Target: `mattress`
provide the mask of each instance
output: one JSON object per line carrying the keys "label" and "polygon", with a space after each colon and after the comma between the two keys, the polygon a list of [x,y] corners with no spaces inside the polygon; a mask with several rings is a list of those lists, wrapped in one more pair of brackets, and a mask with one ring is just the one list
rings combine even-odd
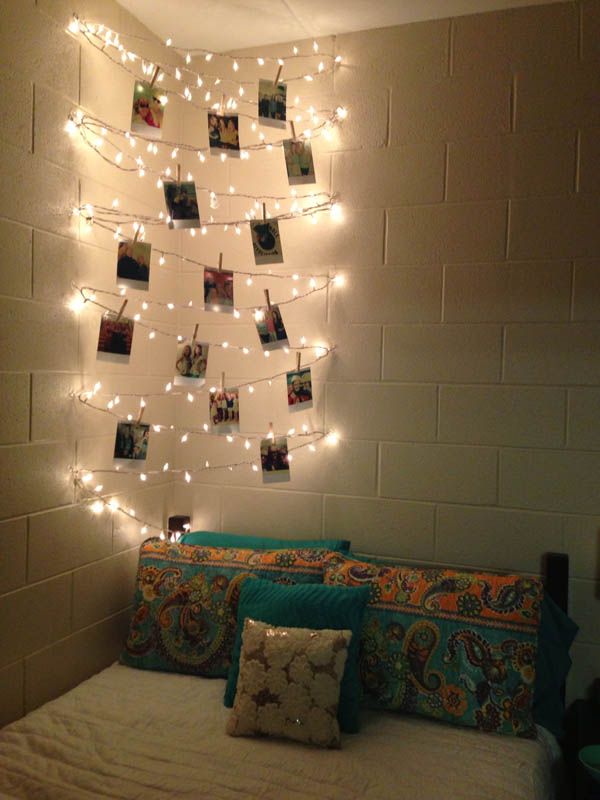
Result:
{"label": "mattress", "polygon": [[337,800],[353,798],[364,800],[435,800],[456,798],[462,800],[548,800],[554,797],[552,786],[556,754],[550,734],[529,740],[492,735],[413,717],[365,710],[360,734],[342,736],[341,750],[322,750],[295,743],[264,738],[231,738],[224,733],[229,711],[222,704],[225,681],[138,670],[115,664],[54,701],[0,731],[0,797],[33,800],[83,800],[87,798],[113,798],[155,800],[162,798],[187,798],[217,800],[309,800]]}

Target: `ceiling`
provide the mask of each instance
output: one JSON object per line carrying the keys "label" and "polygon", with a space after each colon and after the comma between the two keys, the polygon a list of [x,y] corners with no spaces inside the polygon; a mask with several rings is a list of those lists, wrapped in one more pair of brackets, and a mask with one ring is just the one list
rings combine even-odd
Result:
{"label": "ceiling", "polygon": [[134,15],[154,33],[163,39],[170,36],[176,45],[185,48],[204,48],[216,51],[229,51],[261,45],[291,41],[446,17],[470,14],[514,7],[547,4],[563,0],[118,0],[120,4]]}

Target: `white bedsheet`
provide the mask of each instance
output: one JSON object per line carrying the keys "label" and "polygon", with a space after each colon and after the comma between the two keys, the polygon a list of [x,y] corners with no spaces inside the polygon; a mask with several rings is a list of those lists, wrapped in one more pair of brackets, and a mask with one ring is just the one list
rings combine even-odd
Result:
{"label": "white bedsheet", "polygon": [[306,800],[348,800],[551,800],[553,758],[547,737],[534,741],[485,734],[411,717],[364,711],[361,733],[342,736],[342,750],[330,751],[272,739],[230,738],[224,732],[229,710],[222,706],[224,681],[137,670],[115,664],[60,698],[0,731],[0,797],[53,800],[84,800],[88,798],[125,798],[129,800],[157,800],[161,798],[193,798],[199,800]]}

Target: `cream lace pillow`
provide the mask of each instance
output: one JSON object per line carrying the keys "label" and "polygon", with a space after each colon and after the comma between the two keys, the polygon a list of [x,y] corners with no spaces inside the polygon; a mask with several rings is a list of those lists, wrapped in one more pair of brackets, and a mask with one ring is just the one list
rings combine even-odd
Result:
{"label": "cream lace pillow", "polygon": [[324,747],[339,747],[340,739],[337,711],[342,677],[352,634],[350,630],[312,630],[303,628],[277,627],[247,618],[243,627],[239,675],[233,710],[227,726],[227,733],[233,736],[243,736],[259,734],[283,737]]}

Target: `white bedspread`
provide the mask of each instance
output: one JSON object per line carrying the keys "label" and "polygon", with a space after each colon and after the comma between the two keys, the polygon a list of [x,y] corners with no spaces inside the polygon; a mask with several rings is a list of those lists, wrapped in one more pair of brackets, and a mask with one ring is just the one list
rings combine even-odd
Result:
{"label": "white bedspread", "polygon": [[330,751],[272,739],[229,738],[224,732],[229,710],[222,706],[224,681],[145,671],[114,665],[67,694],[0,731],[0,797],[58,800],[84,800],[88,798],[119,798],[153,800],[160,798],[192,798],[200,800],[302,800],[314,797],[323,800],[454,800],[548,800],[554,796],[551,789],[552,757],[548,743],[490,735],[406,716],[365,712],[360,734],[342,736],[342,750]]}

